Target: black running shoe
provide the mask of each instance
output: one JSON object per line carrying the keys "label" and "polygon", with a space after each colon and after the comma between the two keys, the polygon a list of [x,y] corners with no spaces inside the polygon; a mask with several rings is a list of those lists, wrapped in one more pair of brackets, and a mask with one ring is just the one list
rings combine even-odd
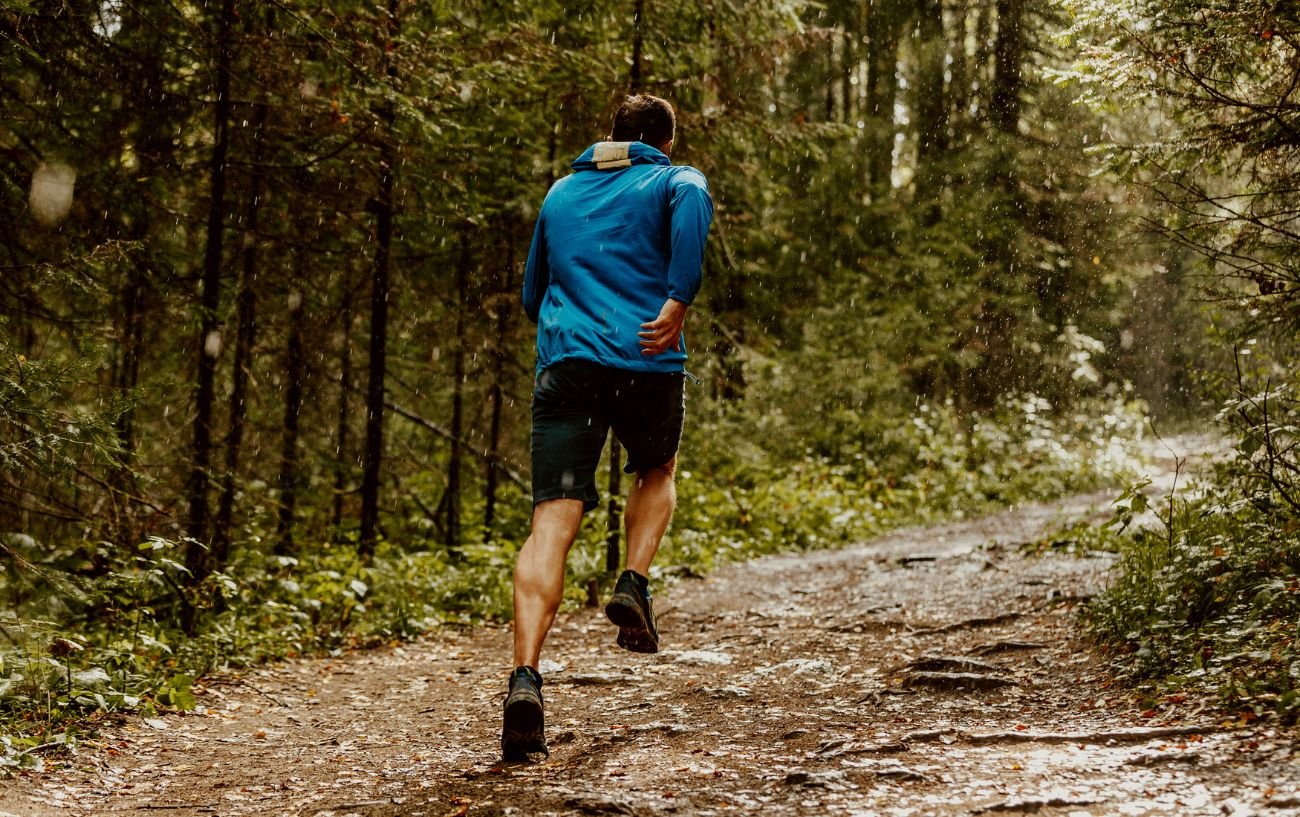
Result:
{"label": "black running shoe", "polygon": [[541,693],[542,677],[534,668],[522,666],[514,670],[509,679],[509,690],[504,702],[502,741],[502,759],[507,762],[521,762],[529,760],[528,754],[539,753],[549,755],[545,742],[543,701]]}
{"label": "black running shoe", "polygon": [[625,570],[619,577],[613,594],[605,609],[607,617],[619,627],[617,645],[632,652],[653,653],[658,652],[658,638],[647,579],[630,570]]}

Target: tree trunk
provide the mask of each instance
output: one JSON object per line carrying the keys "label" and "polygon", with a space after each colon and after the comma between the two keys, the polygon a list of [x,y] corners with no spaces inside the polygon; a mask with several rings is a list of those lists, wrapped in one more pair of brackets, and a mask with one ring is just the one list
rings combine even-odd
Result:
{"label": "tree trunk", "polygon": [[896,74],[896,68],[902,17],[899,0],[875,0],[868,14],[867,30],[870,47],[866,96],[866,120],[870,125],[867,143],[867,172],[873,199],[880,202],[891,191],[894,138],[894,110],[898,84]]}
{"label": "tree trunk", "polygon": [[[229,136],[231,61],[231,30],[234,19],[234,0],[223,0],[218,23],[217,55],[214,118],[214,144],[210,160],[209,206],[200,303],[200,325],[195,400],[194,438],[187,490],[189,508],[187,530],[190,540],[186,549],[186,566],[194,583],[201,581],[208,574],[207,543],[209,532],[208,494],[212,446],[212,421],[216,367],[221,348],[218,317],[223,246],[226,170]],[[192,611],[185,612],[185,629],[192,632],[194,623]]]}
{"label": "tree trunk", "polygon": [[453,361],[452,414],[451,423],[451,442],[445,503],[446,522],[444,543],[450,552],[457,553],[460,542],[461,514],[461,476],[463,459],[465,355],[467,343],[466,332],[466,315],[470,308],[468,301],[468,272],[473,260],[471,239],[465,234],[461,240],[462,244],[457,266],[455,283],[456,301],[453,306],[455,313],[455,349]]}
{"label": "tree trunk", "polygon": [[998,29],[994,57],[994,76],[990,103],[993,121],[998,130],[1007,134],[1017,134],[1021,104],[1020,95],[1022,84],[1022,62],[1024,47],[1023,23],[1024,0],[997,0],[996,4]]}
{"label": "tree trunk", "polygon": [[353,389],[351,351],[351,334],[353,321],[352,292],[346,288],[340,318],[342,339],[341,343],[339,369],[339,398],[337,412],[337,421],[335,463],[331,525],[335,542],[340,541],[346,494],[350,480],[349,434],[350,424],[350,397]]}
{"label": "tree trunk", "polygon": [[489,458],[487,462],[485,479],[484,542],[491,542],[494,522],[496,498],[499,482],[501,450],[501,430],[504,396],[503,383],[505,372],[507,341],[513,316],[514,291],[515,238],[512,220],[506,231],[506,259],[497,276],[498,285],[493,295],[493,306],[496,322],[493,345],[492,384],[490,393],[491,407],[488,447]]}
{"label": "tree trunk", "polygon": [[[258,272],[257,240],[263,181],[262,173],[254,172],[251,177],[241,267],[236,298],[237,332],[232,375],[232,389],[222,486],[214,528],[211,557],[213,569],[221,570],[227,564],[230,549],[234,502],[238,486],[238,473],[247,414],[247,395],[253,348],[256,337],[256,292]],[[257,168],[262,158],[262,136],[267,116],[267,105],[258,103],[254,116],[253,140],[254,138],[253,165]]]}
{"label": "tree trunk", "polygon": [[305,275],[306,246],[301,244],[296,250],[294,284],[288,295],[288,334],[285,352],[285,374],[287,382],[282,438],[281,464],[278,481],[279,499],[275,553],[279,555],[291,555],[295,550],[293,534],[295,524],[298,490],[301,479],[299,461],[300,416],[303,402],[305,361],[302,339],[304,310],[302,285]]}
{"label": "tree trunk", "polygon": [[[393,230],[396,163],[395,129],[396,111],[392,102],[385,101],[380,104],[380,117],[385,126],[380,138],[380,178],[374,204],[376,215],[376,248],[372,279],[365,446],[361,495],[362,502],[358,550],[363,559],[372,558],[377,544],[380,479],[383,451],[383,432],[388,302],[390,291],[390,259]],[[384,52],[385,73],[389,87],[395,89],[396,67],[391,55],[398,32],[398,0],[388,0]]]}
{"label": "tree trunk", "polygon": [[950,67],[951,79],[948,86],[949,114],[950,125],[958,129],[967,117],[970,101],[970,58],[967,52],[967,37],[970,8],[970,0],[956,0],[951,18],[953,22],[949,47],[952,55],[952,63]]}
{"label": "tree trunk", "polygon": [[855,121],[857,86],[852,82],[858,70],[856,42],[859,35],[856,6],[851,6],[847,11],[841,36],[841,97],[842,121],[847,124],[851,124]]}
{"label": "tree trunk", "polygon": [[948,45],[943,29],[943,8],[941,0],[918,0],[917,11],[919,16],[917,56],[918,70],[915,107],[917,115],[917,156],[916,199],[923,209],[921,220],[927,227],[937,223],[941,216],[941,207],[937,197],[942,188],[942,161],[947,151],[948,107],[945,95],[944,71]]}

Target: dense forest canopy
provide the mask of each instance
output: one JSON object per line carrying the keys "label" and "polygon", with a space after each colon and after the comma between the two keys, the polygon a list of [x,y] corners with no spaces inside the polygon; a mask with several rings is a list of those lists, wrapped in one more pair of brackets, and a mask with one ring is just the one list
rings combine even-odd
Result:
{"label": "dense forest canopy", "polygon": [[[0,21],[0,517],[11,606],[44,633],[123,626],[212,637],[194,667],[262,653],[230,623],[230,610],[259,610],[245,625],[293,622],[297,648],[340,643],[382,577],[403,588],[380,631],[416,631],[434,610],[500,611],[498,581],[527,522],[528,409],[533,377],[533,331],[518,305],[522,267],[540,200],[581,150],[606,135],[613,110],[629,91],[655,92],[678,106],[675,159],[707,174],[716,206],[701,295],[686,324],[695,386],[677,532],[684,559],[841,539],[919,515],[959,512],[1088,485],[1108,468],[1105,439],[1137,433],[1141,405],[1161,418],[1203,414],[1224,395],[1198,370],[1231,371],[1233,342],[1294,382],[1277,330],[1295,327],[1296,19],[1281,3],[998,0],[498,2],[147,0],[2,0]],[[617,529],[617,469],[610,469],[608,517],[588,529],[594,543]],[[116,648],[137,673],[159,656],[139,640]],[[599,576],[605,555],[595,548],[586,569]]]}

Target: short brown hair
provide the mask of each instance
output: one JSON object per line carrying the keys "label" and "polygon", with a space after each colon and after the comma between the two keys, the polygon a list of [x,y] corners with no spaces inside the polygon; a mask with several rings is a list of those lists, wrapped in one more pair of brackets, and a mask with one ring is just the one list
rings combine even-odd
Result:
{"label": "short brown hair", "polygon": [[664,146],[673,140],[675,133],[675,113],[672,105],[662,98],[647,94],[635,94],[627,97],[615,114],[612,135],[613,141],[639,141],[657,147]]}

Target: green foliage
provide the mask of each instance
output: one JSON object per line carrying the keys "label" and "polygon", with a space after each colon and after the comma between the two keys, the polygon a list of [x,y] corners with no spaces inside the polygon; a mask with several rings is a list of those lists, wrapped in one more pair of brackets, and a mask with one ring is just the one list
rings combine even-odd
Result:
{"label": "green foliage", "polygon": [[[1209,482],[1186,489],[1180,498],[1156,505],[1162,528],[1140,528],[1120,539],[1120,558],[1113,583],[1092,603],[1087,620],[1096,636],[1111,647],[1132,674],[1170,687],[1191,686],[1217,690],[1226,705],[1276,712],[1292,723],[1300,716],[1300,644],[1296,640],[1295,622],[1300,619],[1300,505],[1294,501],[1297,434],[1300,406],[1288,393],[1269,392],[1239,396],[1228,403],[1224,414],[1237,416],[1240,435],[1231,460],[1219,466]],[[1136,485],[1117,504],[1116,527],[1123,529],[1142,506]],[[1271,416],[1259,410],[1264,406],[1272,406]]]}
{"label": "green foliage", "polygon": [[1074,21],[1060,38],[1076,48],[1080,57],[1071,69],[1052,72],[1059,83],[1078,84],[1084,97],[1100,110],[1149,109],[1150,126],[1136,133],[1113,132],[1102,151],[1110,156],[1114,170],[1149,189],[1153,213],[1144,220],[1175,245],[1189,249],[1210,261],[1216,296],[1232,300],[1244,326],[1293,332],[1300,323],[1300,257],[1291,225],[1300,167],[1294,144],[1300,120],[1291,97],[1300,73],[1300,52],[1293,34],[1300,23],[1300,12],[1294,4],[1257,0],[1203,0],[1102,2],[1098,0],[1056,0]]}

